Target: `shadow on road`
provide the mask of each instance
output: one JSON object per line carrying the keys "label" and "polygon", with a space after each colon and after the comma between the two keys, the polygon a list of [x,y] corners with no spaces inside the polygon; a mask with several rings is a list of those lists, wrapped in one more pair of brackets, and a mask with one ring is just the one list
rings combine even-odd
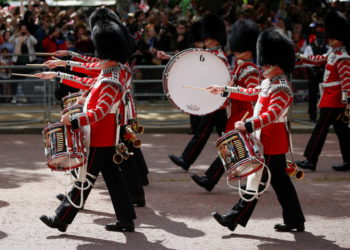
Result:
{"label": "shadow on road", "polygon": [[23,172],[15,170],[11,170],[11,172],[6,173],[2,172],[2,174],[0,171],[0,178],[1,182],[0,183],[0,189],[11,189],[20,187],[21,185],[25,185],[32,182],[39,182],[43,179],[47,178],[47,175],[37,174],[39,173],[31,174],[29,176],[28,172]]}
{"label": "shadow on road", "polygon": [[8,235],[4,232],[0,231],[0,239],[6,238]]}
{"label": "shadow on road", "polygon": [[5,207],[10,205],[8,202],[1,200],[0,201],[0,208]]}
{"label": "shadow on road", "polygon": [[[192,238],[201,237],[205,235],[202,231],[188,227],[185,223],[181,222],[177,222],[170,219],[168,213],[155,211],[147,207],[137,209],[138,220],[136,220],[136,228],[158,229],[162,229],[170,233],[178,236]],[[80,212],[83,213],[97,215],[106,217],[110,218],[105,218],[95,219],[94,222],[95,223],[103,226],[114,221],[115,219],[115,215],[110,213],[101,212],[92,210],[87,210],[85,209]]]}
{"label": "shadow on road", "polygon": [[126,239],[126,243],[120,243],[108,240],[94,238],[81,236],[64,234],[57,236],[50,236],[46,239],[66,239],[82,241],[89,242],[89,244],[82,244],[77,246],[77,250],[84,250],[107,249],[140,249],[140,245],[144,249],[171,250],[171,248],[167,248],[161,244],[162,241],[151,242],[147,240],[146,236],[142,233],[138,232],[131,233],[123,233]]}
{"label": "shadow on road", "polygon": [[243,234],[235,234],[233,233],[229,235],[223,236],[222,239],[228,239],[237,238],[238,241],[239,238],[246,239],[251,239],[265,242],[257,245],[258,249],[264,250],[265,249],[349,249],[347,248],[342,248],[335,244],[335,241],[326,240],[324,236],[317,236],[309,232],[304,232],[302,233],[298,232],[294,232],[295,241],[281,240],[281,239],[265,237],[251,235]]}

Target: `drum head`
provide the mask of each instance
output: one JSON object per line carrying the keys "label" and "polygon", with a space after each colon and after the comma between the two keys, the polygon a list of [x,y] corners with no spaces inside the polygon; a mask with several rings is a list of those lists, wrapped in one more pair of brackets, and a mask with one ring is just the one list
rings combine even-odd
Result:
{"label": "drum head", "polygon": [[170,61],[165,69],[163,76],[163,87],[166,94],[170,101],[176,105],[181,110],[187,113],[195,115],[203,115],[208,114],[222,107],[226,99],[220,95],[214,95],[205,90],[185,87],[188,86],[203,88],[213,85],[227,85],[230,80],[230,73],[224,61],[219,57],[208,51],[197,49],[190,49],[179,53]]}

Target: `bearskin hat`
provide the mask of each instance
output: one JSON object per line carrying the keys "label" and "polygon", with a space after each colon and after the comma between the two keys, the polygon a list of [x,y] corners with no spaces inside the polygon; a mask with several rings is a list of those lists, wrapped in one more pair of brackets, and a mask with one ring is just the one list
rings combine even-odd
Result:
{"label": "bearskin hat", "polygon": [[237,21],[233,24],[229,42],[231,51],[234,52],[238,52],[251,51],[254,57],[256,53],[256,45],[257,39],[259,35],[259,29],[258,25],[254,22],[248,19],[242,19],[244,20],[239,20]]}
{"label": "bearskin hat", "polygon": [[209,38],[217,40],[221,45],[221,46],[225,46],[227,41],[227,36],[226,27],[224,22],[221,18],[214,14],[210,13],[203,17],[202,24],[202,30],[201,28],[202,34],[202,40]]}
{"label": "bearskin hat", "polygon": [[191,42],[193,43],[202,41],[201,30],[201,25],[202,25],[201,21],[197,21],[193,23],[190,28],[190,32]]}
{"label": "bearskin hat", "polygon": [[327,14],[325,18],[325,29],[326,37],[329,38],[339,40],[349,45],[350,41],[350,24],[346,17],[341,13],[340,12],[333,9],[327,13]]}
{"label": "bearskin hat", "polygon": [[292,40],[287,37],[282,31],[276,28],[269,28],[264,31],[259,35],[257,43],[257,61],[260,66],[266,65],[279,66],[287,75],[293,71],[295,62],[295,53],[293,44]]}
{"label": "bearskin hat", "polygon": [[108,8],[100,8],[92,12],[92,13],[89,18],[89,24],[91,31],[98,20],[108,20],[114,22],[120,22],[120,19],[119,14],[118,14],[110,9]]}
{"label": "bearskin hat", "polygon": [[124,64],[128,59],[130,54],[129,49],[129,37],[126,36],[121,27],[117,23],[106,20],[97,21],[92,31],[92,40],[95,46],[96,55],[99,59],[103,59],[117,61]]}

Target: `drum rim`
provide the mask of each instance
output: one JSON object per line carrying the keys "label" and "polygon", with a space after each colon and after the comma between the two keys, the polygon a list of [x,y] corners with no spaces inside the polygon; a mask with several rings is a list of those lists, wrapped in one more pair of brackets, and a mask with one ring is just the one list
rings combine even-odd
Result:
{"label": "drum rim", "polygon": [[63,115],[67,113],[73,109],[77,108],[81,108],[81,112],[83,109],[84,105],[80,104],[76,104],[72,105],[63,109],[61,112],[62,116]]}
{"label": "drum rim", "polygon": [[[170,95],[168,87],[168,73],[173,65],[178,60],[179,56],[190,52],[194,52],[201,51],[207,53],[209,53],[216,56],[221,60],[223,61],[221,58],[216,55],[205,49],[197,48],[190,48],[181,51],[174,55],[169,61],[165,67],[163,71],[162,78],[162,82],[163,90],[168,100],[173,104],[182,112],[187,113],[185,114],[195,115],[199,116],[206,115],[213,113],[218,110],[224,105],[228,98],[229,97],[223,97],[223,101],[221,105],[216,109],[210,112],[199,114],[194,114],[186,111],[180,108],[173,100]],[[230,71],[227,72],[231,75]]]}
{"label": "drum rim", "polygon": [[78,90],[77,92],[74,92],[67,95],[62,98],[62,102],[63,102],[67,99],[74,98],[81,96],[82,96],[82,92],[81,94]]}
{"label": "drum rim", "polygon": [[231,130],[226,133],[225,133],[217,139],[215,143],[216,143],[216,146],[219,146],[224,140],[228,139],[228,137],[232,136],[232,135],[237,133],[241,133],[241,131],[234,129],[235,130]]}

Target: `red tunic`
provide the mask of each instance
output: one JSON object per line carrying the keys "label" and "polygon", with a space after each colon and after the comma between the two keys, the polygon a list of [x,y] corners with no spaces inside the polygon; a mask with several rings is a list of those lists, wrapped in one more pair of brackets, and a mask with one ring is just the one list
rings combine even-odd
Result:
{"label": "red tunic", "polygon": [[[245,88],[254,88],[258,86],[261,80],[260,72],[256,65],[251,62],[243,62],[241,63],[237,63],[236,67],[233,69],[232,73],[234,84],[235,86],[239,86]],[[241,120],[244,115],[248,112],[250,118],[253,114],[253,107],[252,102],[242,101],[234,99],[231,99],[228,107],[230,110],[225,132],[227,132],[234,129],[234,125],[237,121]]]}
{"label": "red tunic", "polygon": [[257,136],[261,141],[264,147],[264,154],[271,155],[283,154],[288,152],[289,146],[289,135],[286,127],[288,108],[292,102],[293,96],[292,92],[285,77],[283,76],[264,80],[259,87],[253,88],[227,87],[227,91],[231,92],[230,97],[238,100],[247,101],[257,101],[254,110],[254,115],[246,120],[245,126],[246,126],[248,132],[256,131]]}
{"label": "red tunic", "polygon": [[[322,88],[321,98],[319,104],[320,108],[345,108],[345,103],[349,103],[350,97],[350,57],[344,47],[340,47],[342,48],[332,49],[331,51],[324,55],[307,56],[303,55],[301,57],[301,63],[311,64],[319,66],[325,65],[325,71],[323,79]],[[343,97],[342,99],[342,92],[344,92]]]}
{"label": "red tunic", "polygon": [[[119,108],[120,118],[120,125],[127,125],[129,120],[136,119],[136,110],[134,102],[131,91],[132,86],[131,82],[132,78],[132,73],[129,64],[125,64],[123,69],[125,70],[126,78],[126,82],[125,89],[126,91],[122,98]],[[91,77],[97,77],[100,73],[100,69],[101,67],[98,58],[84,56],[74,54],[74,58],[79,58],[88,61],[94,61],[92,62],[83,62],[67,61],[67,64],[71,66],[70,70],[76,72],[83,73]],[[81,57],[76,56],[78,55]]]}
{"label": "red tunic", "polygon": [[91,89],[86,99],[84,107],[84,112],[80,114],[72,115],[71,120],[73,127],[79,127],[90,126],[90,146],[97,147],[107,147],[116,145],[117,120],[119,103],[123,95],[127,78],[127,74],[120,63],[118,66],[105,69],[102,71],[98,78],[83,78],[62,73],[59,73],[58,77],[61,78],[62,83],[81,89]]}

